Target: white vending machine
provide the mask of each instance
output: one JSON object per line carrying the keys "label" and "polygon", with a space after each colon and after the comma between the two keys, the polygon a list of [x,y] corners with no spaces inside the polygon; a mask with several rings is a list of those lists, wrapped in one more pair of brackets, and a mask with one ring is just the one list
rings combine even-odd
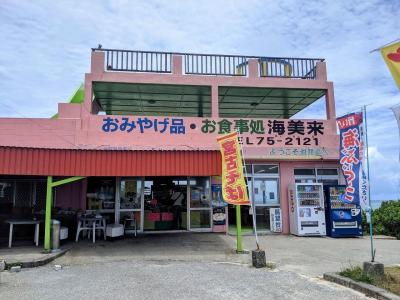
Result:
{"label": "white vending machine", "polygon": [[289,203],[290,225],[290,232],[295,235],[302,236],[326,236],[326,228],[324,206],[324,200],[323,187],[322,183],[297,183],[289,187]]}

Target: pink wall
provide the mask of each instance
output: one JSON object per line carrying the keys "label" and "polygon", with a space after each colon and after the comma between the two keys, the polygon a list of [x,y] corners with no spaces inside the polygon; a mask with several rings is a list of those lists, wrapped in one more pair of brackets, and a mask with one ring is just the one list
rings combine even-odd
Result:
{"label": "pink wall", "polygon": [[[214,132],[204,133],[200,130],[205,121],[218,123],[221,119],[215,118],[183,118],[186,134],[171,134],[168,127],[167,132],[161,133],[152,129],[146,129],[144,133],[140,132],[138,126],[130,132],[118,130],[114,132],[104,132],[102,128],[105,118],[117,119],[122,122],[122,116],[83,115],[81,119],[72,117],[77,113],[76,104],[72,104],[73,114],[67,114],[65,105],[62,105],[64,112],[60,115],[60,119],[0,119],[0,146],[30,147],[37,148],[85,149],[100,150],[218,150],[216,139],[218,135],[218,124]],[[322,134],[289,135],[287,131],[281,135],[268,132],[268,119],[261,119],[265,130],[265,134],[247,133],[242,134],[244,153],[247,159],[300,159],[338,159],[338,138],[334,124],[329,120],[319,120],[324,128]],[[137,122],[139,117],[130,115],[129,120]],[[289,120],[282,120],[287,128]],[[274,140],[274,145],[269,145],[269,139]],[[306,126],[307,122],[315,120],[303,120]],[[157,117],[158,120],[164,120],[164,117]],[[234,124],[234,119],[226,119],[228,120]],[[66,113],[70,118],[63,118]],[[147,119],[154,121],[154,116]],[[261,120],[259,119],[243,119],[247,120]],[[167,122],[171,122],[171,116]],[[286,143],[290,140],[290,144]]]}
{"label": "pink wall", "polygon": [[67,209],[71,208],[74,210],[79,209],[86,210],[86,197],[87,183],[87,179],[84,179],[77,181],[57,187],[56,188],[55,206],[63,209]]}
{"label": "pink wall", "polygon": [[[290,232],[289,221],[289,207],[288,190],[289,186],[295,182],[294,169],[297,168],[338,168],[339,166],[338,162],[334,163],[334,162],[329,163],[325,162],[315,162],[295,161],[291,162],[285,161],[279,162],[280,170],[280,196],[282,219],[282,227],[283,233],[287,234]],[[343,184],[343,179],[341,176],[338,183]]]}

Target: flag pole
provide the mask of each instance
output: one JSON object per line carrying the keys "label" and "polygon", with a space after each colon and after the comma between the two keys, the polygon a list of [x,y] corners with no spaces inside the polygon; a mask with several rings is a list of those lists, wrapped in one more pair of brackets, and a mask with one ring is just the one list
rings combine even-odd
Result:
{"label": "flag pole", "polygon": [[[242,237],[241,224],[241,207],[240,205],[236,205],[235,210],[236,208],[236,225],[237,241],[237,245],[236,252],[239,253],[243,253]],[[240,142],[238,139],[238,142],[241,153],[242,155],[242,148],[240,144]],[[238,128],[236,131],[239,139],[240,135],[239,132]],[[242,165],[243,163],[243,155],[242,157]],[[247,186],[247,181],[246,184],[246,188],[248,191]]]}
{"label": "flag pole", "polygon": [[400,41],[400,38],[397,39],[386,44],[378,48],[372,50],[368,53],[372,53],[378,51],[383,48],[392,44],[398,41]]}
{"label": "flag pole", "polygon": [[375,252],[373,240],[373,231],[372,210],[371,201],[370,182],[369,161],[368,139],[367,118],[367,114],[366,105],[363,106],[363,111],[365,127],[365,132],[366,152],[367,171],[368,183],[368,192],[369,206],[368,211],[370,220],[369,224],[370,238],[371,262],[375,262]]}
{"label": "flag pole", "polygon": [[[246,179],[245,182],[246,182],[246,186],[248,197],[250,198],[251,204],[252,214],[253,224],[253,228],[255,236],[256,242],[257,250],[260,250],[256,223],[256,215],[255,204],[253,200],[253,197],[250,197],[250,194],[248,184],[248,176],[246,166],[246,162],[242,145],[239,142],[241,153],[243,166]],[[240,140],[240,132],[241,131],[237,130],[238,136]]]}
{"label": "flag pole", "polygon": [[238,253],[242,253],[243,251],[242,241],[241,222],[241,209],[240,205],[236,205],[236,221],[237,245],[236,252]]}

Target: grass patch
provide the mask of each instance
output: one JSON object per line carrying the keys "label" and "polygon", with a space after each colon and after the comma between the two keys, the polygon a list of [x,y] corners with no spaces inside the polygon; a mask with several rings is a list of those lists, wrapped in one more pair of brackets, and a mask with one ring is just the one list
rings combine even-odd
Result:
{"label": "grass patch", "polygon": [[364,273],[363,269],[359,266],[351,266],[339,272],[339,275],[346,277],[347,277],[356,281],[365,282],[363,283],[373,284],[373,278],[368,275],[369,274]]}
{"label": "grass patch", "polygon": [[395,294],[400,295],[400,267],[389,267],[385,268],[385,273],[383,277],[378,279],[370,276],[364,272],[360,266],[351,266],[342,270],[339,275],[361,282],[368,283],[387,290]]}
{"label": "grass patch", "polygon": [[389,291],[395,294],[400,295],[400,267],[387,267],[389,268],[385,268],[385,278],[382,280],[376,282],[376,285]]}

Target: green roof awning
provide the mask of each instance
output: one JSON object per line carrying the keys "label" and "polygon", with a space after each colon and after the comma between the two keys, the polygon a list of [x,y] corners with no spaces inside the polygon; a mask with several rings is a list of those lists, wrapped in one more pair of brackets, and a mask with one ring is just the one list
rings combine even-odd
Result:
{"label": "green roof awning", "polygon": [[[175,116],[211,117],[211,87],[207,86],[177,85],[148,84],[115,83],[105,82],[93,82],[94,99],[107,114],[120,115]],[[324,90],[304,89],[261,88],[234,87],[219,87],[219,113],[221,117],[281,118],[289,118],[326,94]]]}
{"label": "green roof awning", "polygon": [[155,116],[159,115],[170,116],[196,116],[205,117],[211,115],[211,88],[206,86],[172,85],[148,84],[131,84],[119,83],[95,82],[93,84],[94,98],[107,114],[122,115],[142,115]]}
{"label": "green roof awning", "polygon": [[263,118],[289,118],[325,95],[325,90],[303,89],[262,88],[232,87],[219,87],[219,113],[221,117],[240,117]]}

